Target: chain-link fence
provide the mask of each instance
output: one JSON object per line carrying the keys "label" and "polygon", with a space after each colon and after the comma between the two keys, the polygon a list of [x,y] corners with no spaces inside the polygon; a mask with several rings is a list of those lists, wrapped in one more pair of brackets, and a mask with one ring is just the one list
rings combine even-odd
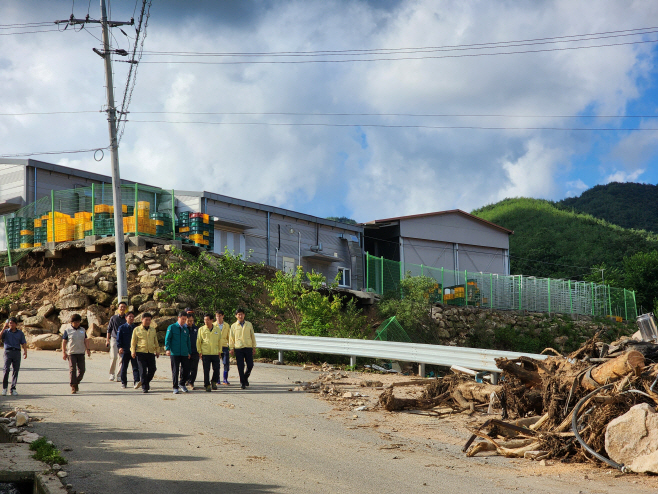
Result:
{"label": "chain-link fence", "polygon": [[467,305],[493,309],[572,314],[596,316],[608,316],[623,320],[636,319],[637,311],[634,291],[589,282],[533,277],[518,275],[509,276],[479,272],[457,271],[399,262],[373,256],[366,253],[366,284],[367,290],[383,295],[398,295],[400,280],[407,276],[425,276],[436,280],[435,290],[431,295],[437,303],[462,306]]}

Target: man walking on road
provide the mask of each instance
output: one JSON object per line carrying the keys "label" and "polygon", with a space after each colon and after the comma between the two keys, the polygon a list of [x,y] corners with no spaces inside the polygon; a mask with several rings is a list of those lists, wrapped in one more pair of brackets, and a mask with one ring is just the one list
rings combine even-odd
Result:
{"label": "man walking on road", "polygon": [[119,356],[117,342],[116,340],[119,327],[126,323],[125,315],[127,308],[126,302],[119,302],[118,313],[111,317],[108,325],[106,346],[110,348],[109,354],[111,362],[109,373],[109,380],[113,381],[117,380],[116,368],[117,360]]}
{"label": "man walking on road", "polygon": [[[196,342],[198,352],[202,359],[204,378],[204,385],[206,392],[211,392],[212,389],[217,390],[217,384],[219,377],[220,364],[219,355],[221,349],[220,345],[221,337],[221,333],[217,327],[213,323],[212,316],[208,313],[204,318],[205,325],[199,328],[198,336]],[[212,379],[210,377],[210,371],[211,365],[213,370]]]}
{"label": "man walking on road", "polygon": [[134,322],[135,314],[131,311],[126,314],[126,323],[119,327],[116,340],[120,359],[120,371],[119,371],[122,388],[127,388],[127,373],[129,362],[132,368],[134,383],[134,389],[138,389],[141,384],[137,359],[131,355],[131,346],[133,330],[136,325]]}
{"label": "man walking on road", "polygon": [[187,379],[183,379],[183,369],[181,369],[180,380],[181,384],[188,387],[193,391],[195,388],[194,384],[196,380],[198,369],[199,360],[200,356],[197,350],[197,344],[198,328],[195,324],[195,320],[194,313],[190,311],[187,314],[187,321],[186,325],[189,333],[190,343],[190,358],[188,364],[188,375]]}
{"label": "man walking on road", "polygon": [[69,327],[65,329],[62,338],[62,351],[64,360],[68,359],[69,365],[71,393],[74,394],[79,391],[79,385],[85,373],[85,351],[90,357],[89,342],[87,338],[85,329],[80,327],[82,319],[79,314],[74,314],[71,318]]}
{"label": "man walking on road", "polygon": [[[173,388],[173,394],[179,394],[181,390],[187,394],[188,390],[184,384],[187,380],[189,367],[188,364],[191,354],[189,332],[186,326],[187,316],[187,312],[180,312],[178,318],[178,322],[170,325],[167,330],[165,338],[165,345],[166,355],[170,356],[172,372]],[[178,378],[182,368],[183,377],[179,386]]]}
{"label": "man walking on road", "polygon": [[224,321],[224,312],[218,309],[215,314],[216,318],[215,326],[221,334],[220,346],[221,352],[221,358],[223,365],[223,376],[222,385],[230,385],[228,378],[230,364],[229,345],[229,341],[230,325]]}
{"label": "man walking on road", "polygon": [[[238,309],[236,313],[237,320],[231,327],[229,339],[229,345],[231,353],[235,352],[236,361],[242,389],[245,389],[249,384],[248,379],[253,368],[253,358],[256,348],[256,341],[252,324],[245,320],[245,314],[243,309]],[[244,367],[246,361],[246,373]]]}
{"label": "man walking on road", "polygon": [[16,387],[21,361],[21,356],[20,351],[22,346],[23,352],[23,359],[27,358],[27,348],[26,339],[23,331],[17,329],[17,318],[11,317],[2,332],[0,338],[4,345],[4,371],[2,395],[7,395],[8,389],[8,382],[10,367],[12,370],[11,395],[17,395]]}
{"label": "man walking on road", "polygon": [[157,339],[156,328],[151,325],[152,316],[149,312],[142,315],[142,323],[133,330],[131,339],[130,348],[131,355],[133,359],[137,359],[141,384],[143,393],[148,393],[150,389],[150,383],[153,378],[156,371],[156,358],[159,358],[159,344]]}

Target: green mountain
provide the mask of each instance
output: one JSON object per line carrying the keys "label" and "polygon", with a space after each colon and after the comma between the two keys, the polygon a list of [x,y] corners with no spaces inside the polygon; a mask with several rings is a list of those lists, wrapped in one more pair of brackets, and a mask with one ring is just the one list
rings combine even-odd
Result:
{"label": "green mountain", "polygon": [[590,215],[564,210],[549,201],[525,198],[508,199],[473,211],[475,215],[515,231],[510,238],[511,273],[546,277],[582,279],[591,273],[591,267],[604,263],[609,268],[624,271],[624,258],[642,252],[650,252],[658,249],[658,235],[646,231],[626,229]]}
{"label": "green mountain", "polygon": [[585,213],[623,227],[649,231],[658,233],[658,187],[650,184],[630,183],[622,183],[615,182],[605,185],[598,185],[584,192],[578,197],[567,198],[556,203],[557,208]]}

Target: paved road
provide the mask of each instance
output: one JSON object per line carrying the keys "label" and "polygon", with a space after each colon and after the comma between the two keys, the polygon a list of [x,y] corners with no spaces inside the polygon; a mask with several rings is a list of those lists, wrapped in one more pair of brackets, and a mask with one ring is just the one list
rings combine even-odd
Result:
{"label": "paved road", "polygon": [[[21,369],[18,397],[2,397],[4,406],[30,406],[43,421],[35,424],[35,431],[53,440],[69,459],[68,480],[79,493],[150,493],[161,494],[192,493],[347,493],[447,492],[501,494],[513,490],[538,494],[571,493],[634,493],[656,492],[641,481],[634,485],[631,478],[617,479],[600,469],[586,481],[582,473],[529,473],[525,467],[503,458],[465,458],[457,446],[419,439],[396,438],[393,429],[386,430],[386,423],[376,429],[355,427],[370,420],[365,412],[356,420],[329,418],[331,406],[309,394],[287,392],[292,380],[309,379],[309,372],[292,367],[256,364],[250,389],[242,391],[236,385],[214,393],[195,392],[184,395],[171,394],[168,359],[160,358],[151,394],[119,389],[121,385],[107,380],[107,354],[93,354],[79,395],[69,395],[67,368],[59,352],[30,352]],[[404,443],[402,450],[380,449],[392,443]]]}

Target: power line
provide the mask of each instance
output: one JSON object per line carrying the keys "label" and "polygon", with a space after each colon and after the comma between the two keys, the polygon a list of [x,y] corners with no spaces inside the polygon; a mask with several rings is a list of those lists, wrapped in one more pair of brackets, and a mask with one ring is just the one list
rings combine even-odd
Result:
{"label": "power line", "polygon": [[210,65],[228,65],[251,64],[294,64],[317,63],[336,63],[359,62],[394,61],[459,58],[489,56],[519,54],[565,51],[584,49],[619,46],[633,45],[658,42],[658,40],[643,40],[631,42],[614,43],[575,47],[551,48],[532,50],[524,50],[488,53],[476,53],[449,55],[438,55],[432,56],[410,57],[380,58],[359,59],[319,60],[283,60],[269,61],[265,60],[209,62],[201,61],[180,61],[176,60],[158,61],[143,61],[140,63],[157,64],[187,64]]}
{"label": "power line", "polygon": [[312,127],[354,127],[377,128],[408,128],[431,129],[460,130],[541,130],[564,131],[658,131],[658,128],[579,128],[573,127],[569,128],[563,127],[505,127],[471,126],[446,126],[414,125],[402,124],[398,125],[390,124],[334,123],[282,122],[220,122],[198,121],[143,120],[131,120],[131,122],[140,123],[194,124],[213,125],[248,125],[271,126],[289,126]]}
{"label": "power line", "polygon": [[99,150],[103,150],[108,149],[107,145],[106,147],[99,147],[87,149],[72,150],[56,151],[48,151],[40,152],[24,153],[10,154],[0,155],[0,158],[16,158],[33,156],[44,155],[74,154],[90,152],[95,152]]}
{"label": "power line", "polygon": [[580,36],[580,39],[563,39],[567,37],[542,38],[531,40],[509,41],[457,45],[396,48],[359,49],[337,50],[295,51],[261,52],[203,52],[171,51],[144,51],[145,54],[156,56],[166,55],[175,56],[205,56],[228,57],[236,56],[245,57],[274,56],[289,57],[298,56],[302,57],[321,56],[326,56],[394,54],[399,53],[405,54],[450,51],[479,50],[493,48],[505,48],[548,44],[576,42],[632,36],[654,34],[658,32],[657,27],[640,30],[631,30],[636,32],[616,31],[612,32],[621,34],[595,35],[573,35],[568,37]]}

